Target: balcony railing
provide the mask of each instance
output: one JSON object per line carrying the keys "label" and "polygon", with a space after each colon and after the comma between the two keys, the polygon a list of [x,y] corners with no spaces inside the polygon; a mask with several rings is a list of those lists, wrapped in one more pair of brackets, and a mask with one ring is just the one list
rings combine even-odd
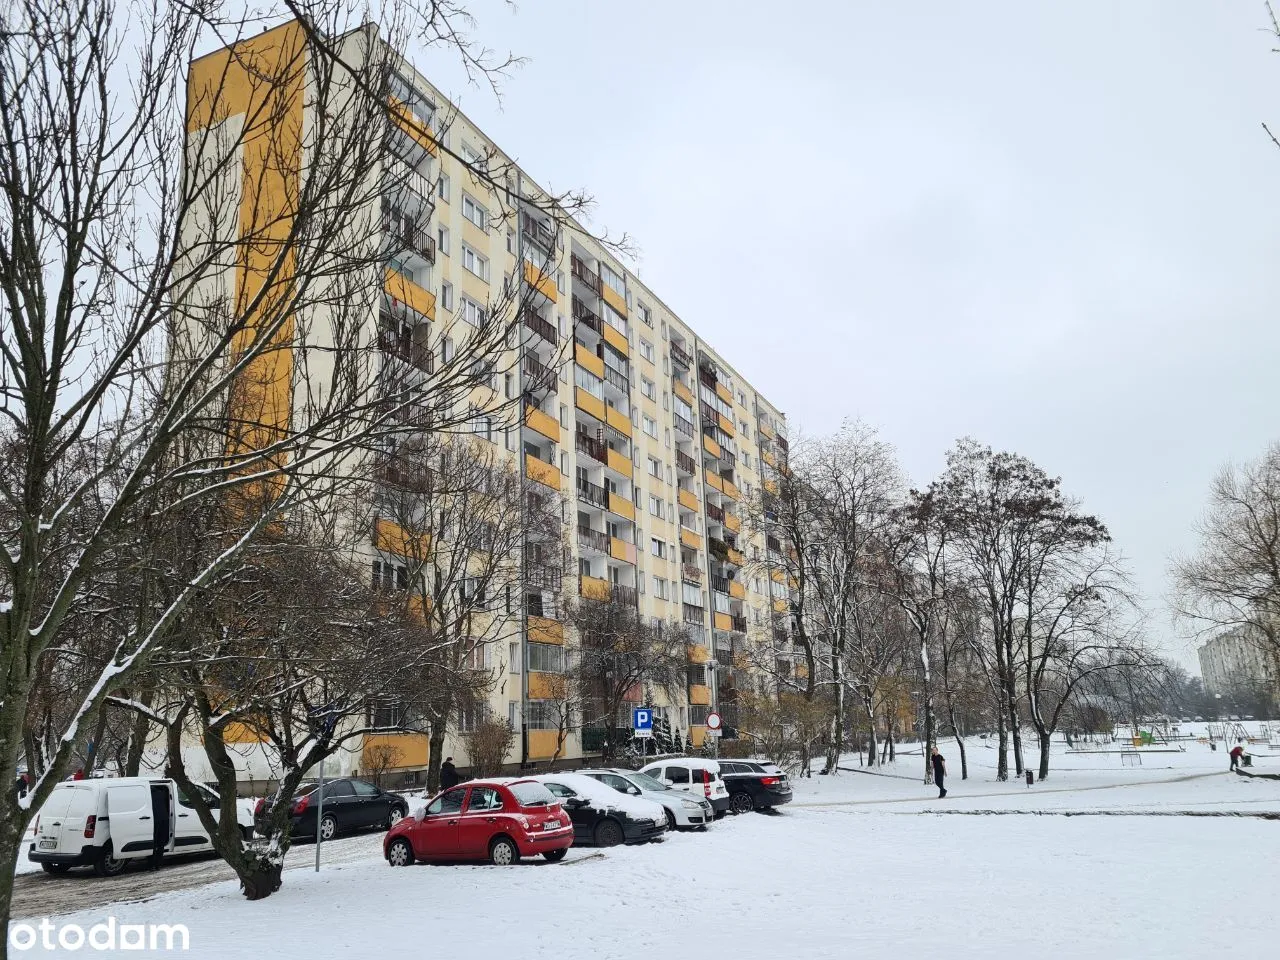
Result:
{"label": "balcony railing", "polygon": [[573,318],[576,323],[581,324],[593,330],[598,334],[602,334],[602,319],[577,297],[574,296],[571,301]]}
{"label": "balcony railing", "polygon": [[732,629],[739,633],[746,633],[747,629],[747,618],[743,615],[737,615],[732,617]]}
{"label": "balcony railing", "polygon": [[673,413],[673,421],[677,430],[691,439],[694,435],[694,426],[692,422],[679,415]]}
{"label": "balcony railing", "polygon": [[700,401],[700,414],[705,423],[710,424],[718,425],[719,421],[719,415],[717,410],[711,405],[704,401]]}
{"label": "balcony railing", "polygon": [[768,550],[778,553],[781,553],[782,549],[779,539],[772,535],[766,535],[766,546]]}
{"label": "balcony railing", "polygon": [[378,343],[382,352],[395,357],[415,368],[426,373],[434,373],[434,354],[422,345],[413,343],[412,333],[405,329],[384,329],[379,332]]}
{"label": "balcony railing", "polygon": [[787,439],[779,433],[776,438],[777,444],[784,453],[789,450],[789,445]]}
{"label": "balcony railing", "polygon": [[603,464],[608,464],[608,454],[607,445],[591,436],[578,431],[575,435],[576,450]]}
{"label": "balcony railing", "polygon": [[387,225],[388,232],[394,246],[402,250],[409,250],[431,263],[436,263],[436,241],[425,228],[406,228],[402,221],[398,226],[394,221]]}
{"label": "balcony railing", "polygon": [[579,498],[598,507],[608,509],[608,497],[606,488],[578,478],[577,489]]}
{"label": "balcony railing", "polygon": [[594,272],[576,255],[571,255],[571,272],[573,277],[577,279],[593,291],[596,295],[600,295],[601,281],[599,275]]}
{"label": "balcony railing", "polygon": [[605,380],[610,383],[623,392],[629,395],[630,390],[629,379],[623,374],[615,370],[607,364],[605,366]]}
{"label": "balcony railing", "polygon": [[698,373],[699,382],[704,385],[714,390],[717,380],[714,374],[709,372],[705,367],[700,367]]}
{"label": "balcony railing", "polygon": [[532,390],[555,389],[555,375],[554,371],[531,354],[526,354],[522,362],[523,369],[526,379],[526,388]]}
{"label": "balcony railing", "polygon": [[522,212],[521,221],[523,232],[538,245],[544,249],[549,251],[555,247],[555,231],[540,220],[527,213]]}
{"label": "balcony railing", "polygon": [[638,605],[638,593],[636,588],[620,584],[615,583],[611,585],[611,594],[614,602],[634,607]]}
{"label": "balcony railing", "polygon": [[541,337],[553,345],[558,345],[558,334],[556,328],[549,322],[532,311],[525,311],[523,318],[524,325]]}
{"label": "balcony railing", "polygon": [[703,572],[701,568],[694,564],[684,563],[682,566],[683,579],[688,582],[700,584],[702,582]]}
{"label": "balcony railing", "polygon": [[713,574],[711,577],[711,585],[714,590],[722,594],[728,594],[730,580],[726,577]]}
{"label": "balcony railing", "polygon": [[696,475],[697,469],[697,462],[690,456],[681,451],[676,450],[676,464],[678,469],[686,473]]}
{"label": "balcony railing", "polygon": [[543,564],[526,563],[525,576],[526,586],[555,591],[562,590],[563,571]]}
{"label": "balcony railing", "polygon": [[709,503],[705,506],[708,517],[719,522],[723,523],[725,519],[725,513],[722,507]]}
{"label": "balcony railing", "polygon": [[687,604],[683,604],[683,619],[685,623],[702,624],[705,622],[705,615],[703,609],[698,607]]}
{"label": "balcony railing", "polygon": [[693,364],[690,354],[673,341],[669,345],[671,357],[673,361],[682,365],[686,368],[691,368]]}
{"label": "balcony railing", "polygon": [[588,547],[607,554],[610,549],[610,539],[608,534],[588,527],[580,526],[577,529],[579,546]]}

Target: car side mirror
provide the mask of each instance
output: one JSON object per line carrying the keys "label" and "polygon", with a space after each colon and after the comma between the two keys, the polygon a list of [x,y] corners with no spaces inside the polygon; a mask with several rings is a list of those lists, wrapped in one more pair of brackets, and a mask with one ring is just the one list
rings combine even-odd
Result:
{"label": "car side mirror", "polygon": [[641,790],[634,786],[630,786],[626,792],[630,795],[637,796],[641,794]]}
{"label": "car side mirror", "polygon": [[571,809],[578,809],[586,806],[587,801],[584,799],[576,797],[567,798],[563,801],[563,805]]}
{"label": "car side mirror", "polygon": [[669,787],[673,786],[674,782],[671,779],[663,778],[661,782],[665,785]]}

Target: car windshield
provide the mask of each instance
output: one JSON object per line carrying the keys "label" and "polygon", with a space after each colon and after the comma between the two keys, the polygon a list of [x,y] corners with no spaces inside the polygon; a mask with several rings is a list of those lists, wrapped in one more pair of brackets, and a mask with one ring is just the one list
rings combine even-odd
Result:
{"label": "car windshield", "polygon": [[654,791],[666,791],[671,789],[660,781],[648,775],[641,773],[630,773],[626,777],[643,790]]}
{"label": "car windshield", "polygon": [[556,802],[555,796],[543,785],[535,782],[515,783],[508,788],[522,807],[529,807],[548,806]]}

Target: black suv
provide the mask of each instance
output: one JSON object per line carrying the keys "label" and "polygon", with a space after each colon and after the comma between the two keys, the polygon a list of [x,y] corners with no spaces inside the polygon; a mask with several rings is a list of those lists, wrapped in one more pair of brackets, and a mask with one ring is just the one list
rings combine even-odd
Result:
{"label": "black suv", "polygon": [[[331,840],[337,833],[374,827],[386,829],[407,815],[408,805],[404,797],[384,791],[365,781],[348,777],[324,781],[323,810],[319,825],[319,834],[323,840]],[[320,796],[315,782],[300,784],[294,795],[291,814],[291,835],[316,835]],[[267,801],[259,800],[255,810],[255,824],[260,834],[264,834]]]}
{"label": "black suv", "polygon": [[718,760],[722,777],[730,796],[729,809],[734,814],[767,809],[790,802],[792,798],[792,788],[786,774],[773,763],[742,760],[722,760]]}

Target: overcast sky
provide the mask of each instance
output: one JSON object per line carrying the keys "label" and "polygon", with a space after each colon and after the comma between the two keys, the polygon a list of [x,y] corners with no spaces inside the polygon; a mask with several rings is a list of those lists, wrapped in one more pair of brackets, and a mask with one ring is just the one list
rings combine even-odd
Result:
{"label": "overcast sky", "polygon": [[1154,613],[1153,630],[1169,652],[1194,666],[1194,651],[1174,634],[1163,605],[1169,556],[1188,548],[1211,476],[1226,460],[1255,457],[1280,431],[1280,230],[1280,154],[1260,125],[1280,126],[1280,58],[1260,2],[873,3],[601,2],[467,0],[487,43],[530,58],[504,85],[504,101],[470,87],[444,53],[416,55],[415,62],[536,179],[552,189],[583,188],[597,199],[594,227],[629,232],[639,244],[639,275],[808,434],[831,431],[844,416],[863,417],[894,443],[913,482],[925,484],[941,470],[946,449],[962,434],[1030,456],[1105,519],[1127,556]]}

